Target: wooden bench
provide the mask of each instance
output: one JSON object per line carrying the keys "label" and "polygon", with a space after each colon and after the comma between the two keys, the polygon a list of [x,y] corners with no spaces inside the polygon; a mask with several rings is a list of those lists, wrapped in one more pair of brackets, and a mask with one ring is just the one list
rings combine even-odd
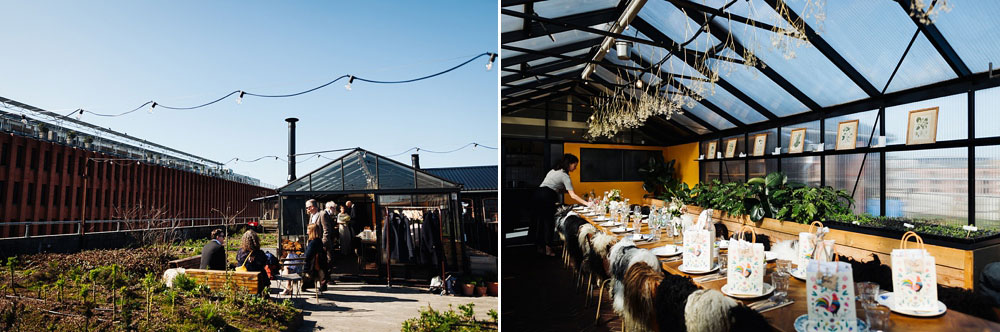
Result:
{"label": "wooden bench", "polygon": [[258,293],[258,280],[259,272],[242,272],[214,270],[192,269],[186,269],[187,277],[199,283],[205,284],[211,289],[215,289],[219,290],[224,289],[227,280],[234,282],[239,287],[245,288],[249,293],[254,294]]}
{"label": "wooden bench", "polygon": [[200,267],[201,259],[201,255],[197,255],[191,257],[174,260],[168,262],[168,268],[175,268],[196,269]]}

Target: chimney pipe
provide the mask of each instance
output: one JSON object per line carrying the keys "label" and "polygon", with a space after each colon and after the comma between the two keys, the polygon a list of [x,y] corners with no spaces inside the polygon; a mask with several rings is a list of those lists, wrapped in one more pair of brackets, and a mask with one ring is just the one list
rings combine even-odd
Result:
{"label": "chimney pipe", "polygon": [[411,154],[411,159],[413,168],[418,169],[420,169],[419,160],[419,154]]}
{"label": "chimney pipe", "polygon": [[288,122],[288,169],[287,182],[290,183],[296,179],[295,170],[295,164],[296,166],[295,157],[295,123],[299,120],[296,118],[286,118],[285,121]]}

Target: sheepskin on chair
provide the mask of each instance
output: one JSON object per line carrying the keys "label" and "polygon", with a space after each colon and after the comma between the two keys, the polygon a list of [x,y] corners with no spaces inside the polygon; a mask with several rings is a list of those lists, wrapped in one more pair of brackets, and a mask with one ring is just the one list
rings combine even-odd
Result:
{"label": "sheepskin on chair", "polygon": [[750,308],[743,305],[738,305],[731,308],[729,314],[731,323],[729,332],[750,332],[773,331],[773,327],[768,322],[760,313]]}
{"label": "sheepskin on chair", "polygon": [[945,304],[949,310],[953,310],[994,322],[999,322],[996,311],[994,311],[994,307],[992,299],[982,293],[977,293],[963,288],[938,285],[938,300]]}
{"label": "sheepskin on chair", "polygon": [[578,267],[582,259],[582,254],[578,240],[578,235],[581,226],[590,224],[587,221],[577,216],[569,216],[565,222],[564,236],[565,240],[564,246],[565,246],[574,265]]}
{"label": "sheepskin on chair", "polygon": [[[654,302],[654,297],[657,289],[664,276],[659,265],[649,266],[644,261],[639,261],[629,267],[623,282],[624,286],[623,299],[624,309],[621,313],[628,331],[656,331],[656,320]],[[642,251],[633,256],[633,260],[642,255]]]}
{"label": "sheepskin on chair", "polygon": [[699,289],[692,281],[689,277],[675,275],[667,273],[664,277],[656,289],[656,294],[654,299],[656,311],[656,320],[660,331],[666,332],[671,331],[678,332],[682,332],[686,331],[684,317],[684,312],[687,299],[690,294]]}
{"label": "sheepskin on chair", "polygon": [[[649,250],[632,247],[630,248],[626,247],[624,252],[622,256],[626,256],[627,260],[623,257],[619,257],[615,262],[613,269],[615,281],[615,286],[612,293],[614,306],[615,311],[625,316],[626,306],[625,298],[629,290],[632,285],[628,284],[627,272],[631,270],[631,268],[639,263],[642,263],[648,266],[655,272],[662,272],[659,262],[655,255]],[[649,297],[652,293],[656,286],[650,289]],[[623,266],[620,262],[628,262]],[[622,271],[622,274],[617,274]]]}
{"label": "sheepskin on chair", "polygon": [[612,279],[611,295],[614,301],[614,309],[619,313],[623,308],[622,298],[617,294],[621,294],[624,288],[623,282],[625,273],[629,265],[632,256],[638,249],[631,239],[625,238],[615,244],[612,248],[609,257],[609,261],[610,275]]}
{"label": "sheepskin on chair", "polygon": [[591,260],[588,258],[591,256],[592,248],[592,236],[597,232],[594,226],[588,223],[583,225],[579,228],[578,239],[578,243],[580,248],[581,254],[580,268],[585,272],[592,272]]}
{"label": "sheepskin on chair", "polygon": [[795,261],[798,256],[798,240],[786,240],[784,241],[780,241],[776,243],[772,246],[771,251],[777,259]]}
{"label": "sheepskin on chair", "polygon": [[564,224],[567,217],[571,215],[578,215],[572,211],[572,206],[568,205],[563,205],[558,208],[554,216],[555,220],[556,229],[561,235],[564,231]]}
{"label": "sheepskin on chair", "polygon": [[879,257],[873,253],[871,255],[872,259],[865,262],[858,261],[848,256],[840,256],[840,261],[849,263],[852,267],[852,272],[855,282],[873,282],[879,284],[880,288],[886,290],[892,291],[892,273],[891,268],[887,265],[882,264]]}
{"label": "sheepskin on chair", "polygon": [[722,222],[718,222],[716,223],[715,224],[715,235],[718,239],[718,237],[722,237],[724,240],[728,240],[730,238],[729,233],[728,227],[723,223]]}
{"label": "sheepskin on chair", "polygon": [[698,290],[689,295],[684,312],[685,325],[688,331],[707,332],[725,332],[729,330],[731,324],[729,314],[730,310],[738,305],[736,301],[715,290]]}
{"label": "sheepskin on chair", "polygon": [[610,255],[611,248],[618,242],[618,238],[614,236],[602,233],[597,233],[593,238],[592,242],[595,253],[599,256],[606,258]]}

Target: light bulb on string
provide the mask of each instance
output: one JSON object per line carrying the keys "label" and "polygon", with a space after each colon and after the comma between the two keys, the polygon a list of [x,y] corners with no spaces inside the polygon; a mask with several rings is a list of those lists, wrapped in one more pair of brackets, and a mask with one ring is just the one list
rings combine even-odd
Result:
{"label": "light bulb on string", "polygon": [[81,120],[82,116],[84,112],[84,110],[82,109],[78,109],[76,117],[77,120]]}
{"label": "light bulb on string", "polygon": [[495,53],[491,53],[489,59],[488,63],[486,66],[487,71],[490,71],[497,56],[497,54]]}
{"label": "light bulb on string", "polygon": [[237,100],[237,104],[242,104],[243,96],[244,98],[245,91],[240,90],[239,93]]}
{"label": "light bulb on string", "polygon": [[344,86],[347,91],[351,91],[352,89],[351,84],[352,84],[354,80],[354,76],[352,75],[351,75],[348,83]]}
{"label": "light bulb on string", "polygon": [[156,107],[157,103],[153,101],[148,110],[149,115],[150,114],[153,114],[153,109]]}

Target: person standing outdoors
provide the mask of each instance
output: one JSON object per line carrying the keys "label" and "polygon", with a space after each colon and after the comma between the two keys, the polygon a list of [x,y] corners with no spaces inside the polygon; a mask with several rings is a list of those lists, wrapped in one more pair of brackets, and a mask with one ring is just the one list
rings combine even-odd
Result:
{"label": "person standing outdoors", "polygon": [[[310,216],[310,225],[316,225],[317,231],[320,235],[320,239],[323,246],[319,249],[323,250],[324,260],[328,262],[324,266],[331,265],[327,259],[327,254],[325,244],[327,238],[333,227],[333,219],[328,216],[324,211],[320,210],[318,201],[314,199],[306,200],[306,211]],[[326,290],[326,286],[330,281],[324,278],[322,289]],[[329,277],[328,273],[323,276]]]}
{"label": "person standing outdoors", "polygon": [[218,270],[225,270],[226,260],[226,255],[224,246],[225,238],[225,232],[221,229],[216,229],[211,232],[212,241],[211,239],[203,248],[201,256],[201,261],[199,269]]}
{"label": "person standing outdoors", "polygon": [[554,236],[554,219],[556,207],[559,202],[560,194],[567,193],[573,200],[586,205],[590,204],[574,192],[569,173],[575,171],[579,163],[579,159],[571,154],[565,154],[552,170],[547,173],[544,179],[533,195],[532,200],[535,204],[533,211],[535,230],[535,242],[538,252],[550,256],[556,256],[551,246]]}

